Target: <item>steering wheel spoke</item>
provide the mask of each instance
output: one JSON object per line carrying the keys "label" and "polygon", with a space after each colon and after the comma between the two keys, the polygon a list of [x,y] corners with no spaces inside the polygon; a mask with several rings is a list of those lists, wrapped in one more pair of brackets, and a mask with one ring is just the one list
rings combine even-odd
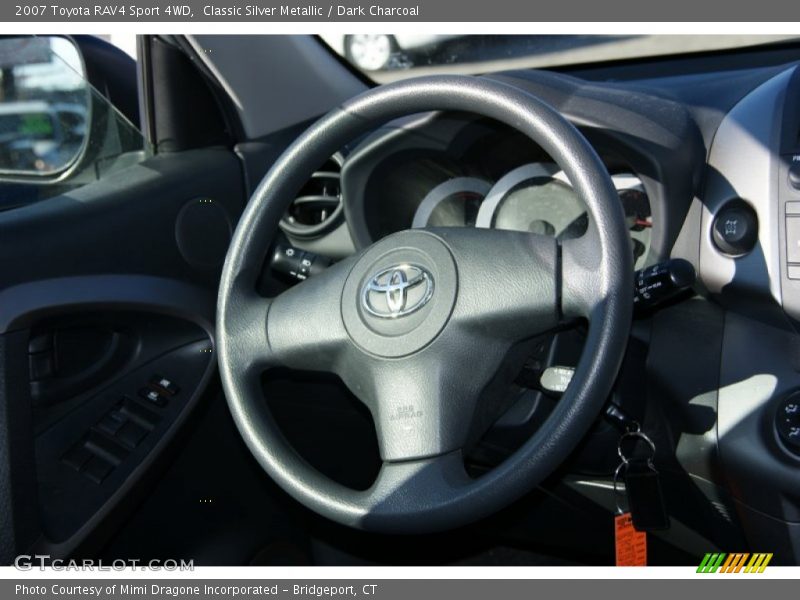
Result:
{"label": "steering wheel spoke", "polygon": [[[561,245],[560,278],[561,284],[561,311],[564,319],[585,318],[590,319],[600,319],[609,306],[609,302],[615,304],[626,296],[631,299],[633,295],[632,274],[633,270],[632,255],[629,249],[629,240],[625,238],[608,250],[607,254],[613,254],[614,258],[610,262],[608,257],[598,253],[597,249],[602,246],[596,225],[592,223],[583,237],[564,241]],[[630,281],[630,287],[621,291],[618,279]],[[610,271],[623,271],[622,275],[612,276]],[[611,230],[607,235],[616,235],[620,238],[619,232]],[[625,315],[626,319],[629,323],[629,315]],[[623,302],[628,307],[630,302]]]}
{"label": "steering wheel spoke", "polygon": [[267,337],[266,317],[270,307],[271,300],[260,296],[253,291],[241,291],[225,299],[226,303],[219,306],[220,314],[224,316],[224,325],[226,332],[226,336],[219,340],[220,350],[228,352],[234,357],[242,373],[248,377],[271,366],[271,359]]}
{"label": "steering wheel spoke", "polygon": [[[457,339],[445,336],[421,353],[401,359],[388,360],[376,358],[354,362],[342,375],[343,380],[371,411],[375,425],[381,457],[387,461],[402,461],[415,460],[459,450],[464,447],[474,426],[479,396],[486,383],[496,371],[503,358],[503,345],[491,340],[478,347],[461,343]],[[469,367],[469,377],[464,374],[464,367]]]}
{"label": "steering wheel spoke", "polygon": [[444,228],[433,231],[446,242],[454,256],[459,272],[459,296],[452,318],[455,324],[487,337],[513,342],[532,337],[552,329],[559,323],[558,296],[558,258],[556,241],[551,237],[525,232],[468,228]]}
{"label": "steering wheel spoke", "polygon": [[379,529],[412,532],[418,529],[424,531],[426,526],[416,527],[407,520],[397,516],[417,514],[428,512],[432,513],[450,510],[448,503],[472,482],[465,469],[461,450],[420,459],[398,462],[384,462],[374,483],[367,493],[370,509],[365,519],[367,526],[373,525],[368,521],[373,520]]}
{"label": "steering wheel spoke", "polygon": [[560,279],[561,283],[561,311],[565,319],[584,318],[590,318],[603,295],[602,284],[601,260],[596,251],[596,247],[592,232],[588,231],[584,236],[575,239],[565,240],[561,245]]}
{"label": "steering wheel spoke", "polygon": [[337,264],[289,289],[272,299],[266,320],[270,362],[275,365],[282,365],[293,369],[336,372],[337,364],[349,341],[342,319],[340,307],[343,283],[353,260],[347,260]]}

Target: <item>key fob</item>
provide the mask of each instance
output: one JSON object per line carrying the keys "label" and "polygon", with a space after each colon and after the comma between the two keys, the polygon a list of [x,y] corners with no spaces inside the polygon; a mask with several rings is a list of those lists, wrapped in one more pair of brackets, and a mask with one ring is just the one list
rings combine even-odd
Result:
{"label": "key fob", "polygon": [[634,528],[639,531],[649,531],[664,530],[670,528],[670,522],[663,496],[659,474],[653,465],[651,461],[643,459],[633,459],[628,462],[624,477],[625,487],[628,504]]}

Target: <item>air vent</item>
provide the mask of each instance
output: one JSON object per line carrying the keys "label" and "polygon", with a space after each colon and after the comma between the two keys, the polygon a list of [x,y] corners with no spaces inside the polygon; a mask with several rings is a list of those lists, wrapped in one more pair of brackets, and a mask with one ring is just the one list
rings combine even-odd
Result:
{"label": "air vent", "polygon": [[343,158],[340,154],[336,154],[314,173],[300,191],[297,197],[293,200],[281,222],[281,226],[285,232],[293,236],[304,238],[317,237],[331,230],[341,220],[342,210],[340,177]]}

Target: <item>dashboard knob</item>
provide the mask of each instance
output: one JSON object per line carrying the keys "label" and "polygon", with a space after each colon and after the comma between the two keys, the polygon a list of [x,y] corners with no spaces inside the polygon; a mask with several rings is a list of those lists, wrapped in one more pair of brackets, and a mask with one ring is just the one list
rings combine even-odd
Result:
{"label": "dashboard knob", "polygon": [[712,234],[713,240],[718,249],[725,254],[735,257],[743,256],[751,252],[758,240],[758,219],[753,209],[741,199],[727,203],[717,214],[712,224]]}
{"label": "dashboard knob", "polygon": [[800,189],[800,163],[794,161],[788,169],[788,181],[792,188],[796,189]]}
{"label": "dashboard knob", "polygon": [[789,450],[796,455],[800,454],[800,394],[795,393],[782,401],[778,408],[776,416],[776,426],[779,436]]}

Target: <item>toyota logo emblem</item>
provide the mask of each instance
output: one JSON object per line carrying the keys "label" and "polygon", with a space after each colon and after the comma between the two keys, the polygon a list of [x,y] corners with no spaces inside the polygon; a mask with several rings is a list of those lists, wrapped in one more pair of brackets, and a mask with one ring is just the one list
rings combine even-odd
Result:
{"label": "toyota logo emblem", "polygon": [[423,307],[430,299],[433,293],[434,281],[430,272],[418,265],[402,264],[382,270],[369,279],[363,288],[361,300],[362,307],[370,314],[380,318],[398,318],[412,313]]}

